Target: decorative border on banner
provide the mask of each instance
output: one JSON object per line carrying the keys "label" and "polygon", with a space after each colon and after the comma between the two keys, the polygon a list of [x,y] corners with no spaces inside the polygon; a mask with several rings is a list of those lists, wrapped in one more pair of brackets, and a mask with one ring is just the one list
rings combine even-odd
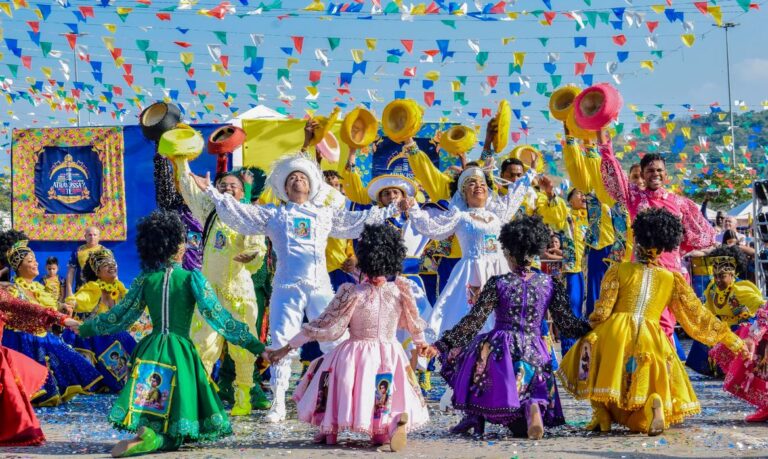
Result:
{"label": "decorative border on banner", "polygon": [[[124,178],[123,132],[121,127],[91,127],[86,128],[49,128],[14,130],[12,147],[13,219],[13,227],[24,232],[33,240],[54,241],[80,241],[85,229],[90,226],[98,226],[101,230],[101,240],[106,241],[125,241],[127,237],[127,220]],[[45,147],[52,146],[68,147],[92,145],[102,164],[102,186],[101,203],[91,214],[46,214],[35,198],[35,168],[39,155]]]}

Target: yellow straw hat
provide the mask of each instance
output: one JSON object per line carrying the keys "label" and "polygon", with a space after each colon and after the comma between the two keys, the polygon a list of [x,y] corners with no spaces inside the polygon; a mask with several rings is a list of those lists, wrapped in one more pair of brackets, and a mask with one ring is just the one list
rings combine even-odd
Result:
{"label": "yellow straw hat", "polygon": [[204,145],[204,140],[202,136],[199,132],[184,124],[178,124],[175,128],[164,132],[160,138],[158,145],[158,153],[161,155],[170,159],[179,159],[183,158],[191,161],[197,158],[202,152]]}
{"label": "yellow straw hat", "polygon": [[378,123],[374,115],[369,111],[362,107],[357,107],[346,115],[342,123],[340,132],[341,140],[350,147],[354,149],[358,149],[366,147],[376,140],[378,129]]}
{"label": "yellow straw hat", "polygon": [[562,122],[566,121],[569,113],[573,110],[573,103],[576,97],[581,91],[581,89],[573,85],[566,85],[554,91],[550,97],[549,108],[551,113],[554,118]]}
{"label": "yellow straw hat", "polygon": [[461,125],[456,125],[441,133],[439,146],[451,155],[457,156],[468,153],[477,142],[477,136],[475,130],[469,127]]}
{"label": "yellow straw hat", "polygon": [[334,107],[329,116],[317,116],[312,119],[319,124],[318,125],[314,132],[313,138],[309,145],[313,146],[316,145],[323,141],[326,135],[337,121],[340,111],[339,107]]}
{"label": "yellow straw hat", "polygon": [[503,151],[507,146],[510,134],[511,124],[511,117],[512,115],[510,106],[506,99],[503,99],[498,106],[496,118],[497,122],[497,129],[496,134],[493,140],[493,149],[497,152]]}
{"label": "yellow straw hat", "polygon": [[385,107],[382,117],[382,128],[386,136],[396,143],[403,143],[409,138],[414,137],[420,129],[422,124],[423,108],[412,99],[398,99],[391,102]]}
{"label": "yellow straw hat", "polygon": [[531,145],[519,145],[513,149],[509,155],[510,158],[515,158],[523,162],[526,168],[530,168],[533,163],[534,159],[538,159],[536,167],[536,172],[540,174],[544,172],[544,165],[543,158],[540,152]]}
{"label": "yellow straw hat", "polygon": [[567,118],[565,122],[569,132],[571,136],[579,138],[583,140],[592,141],[597,141],[597,133],[594,131],[585,130],[578,125],[575,119],[573,110],[570,110],[568,114]]}

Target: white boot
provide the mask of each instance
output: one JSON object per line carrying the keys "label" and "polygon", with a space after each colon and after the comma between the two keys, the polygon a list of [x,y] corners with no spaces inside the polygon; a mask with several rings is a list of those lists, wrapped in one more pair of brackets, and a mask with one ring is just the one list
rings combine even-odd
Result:
{"label": "white boot", "polygon": [[277,388],[273,390],[274,397],[271,408],[265,416],[265,420],[270,423],[278,423],[286,420],[287,415],[285,397],[285,390],[283,389]]}
{"label": "white boot", "polygon": [[440,400],[439,405],[439,409],[442,411],[447,411],[453,409],[452,401],[452,397],[454,393],[451,387],[447,387],[443,395]]}
{"label": "white boot", "polygon": [[278,423],[284,421],[287,415],[286,404],[285,398],[287,389],[290,382],[292,359],[286,358],[277,364],[272,366],[271,386],[273,394],[273,400],[272,405],[265,417],[266,421],[272,423]]}

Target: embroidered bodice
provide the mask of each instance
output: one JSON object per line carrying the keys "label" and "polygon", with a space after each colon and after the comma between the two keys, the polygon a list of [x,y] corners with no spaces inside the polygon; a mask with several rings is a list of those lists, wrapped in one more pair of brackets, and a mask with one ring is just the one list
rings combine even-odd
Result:
{"label": "embroidered bodice", "polygon": [[579,337],[591,330],[586,321],[576,318],[570,310],[568,296],[562,283],[543,273],[534,273],[527,279],[518,271],[501,276],[494,276],[486,283],[475,306],[453,329],[446,331],[436,345],[443,352],[458,347],[463,347],[471,342],[483,326],[491,312],[495,312],[496,319],[494,330],[503,330],[513,332],[513,354],[535,365],[542,365],[539,349],[541,345],[541,324],[545,317],[546,311],[550,310],[556,325],[564,337]]}
{"label": "embroidered bodice", "polygon": [[386,282],[378,287],[366,281],[360,284],[343,284],[334,298],[323,313],[315,320],[302,326],[301,333],[291,340],[291,347],[297,347],[308,341],[332,341],[338,339],[348,329],[351,340],[396,341],[396,329],[406,329],[411,335],[415,343],[424,343],[423,331],[426,327],[425,322],[421,319],[413,297],[411,293],[412,281],[399,276],[394,282]]}
{"label": "embroidered bodice", "polygon": [[717,286],[714,281],[711,281],[705,291],[704,295],[707,309],[729,325],[734,325],[747,320],[753,317],[759,308],[763,306],[766,302],[759,288],[751,282],[746,280],[736,281],[724,290],[720,290]]}
{"label": "embroidered bodice", "polygon": [[205,192],[215,204],[218,216],[227,225],[238,232],[247,235],[263,234],[270,238],[278,259],[274,280],[274,287],[303,285],[309,288],[319,288],[330,289],[325,256],[328,237],[343,239],[355,239],[359,237],[365,224],[381,223],[393,213],[394,207],[386,208],[373,208],[363,211],[350,211],[329,206],[317,206],[308,201],[302,204],[291,203],[276,205],[248,205],[238,202],[230,195],[220,193],[212,186]]}

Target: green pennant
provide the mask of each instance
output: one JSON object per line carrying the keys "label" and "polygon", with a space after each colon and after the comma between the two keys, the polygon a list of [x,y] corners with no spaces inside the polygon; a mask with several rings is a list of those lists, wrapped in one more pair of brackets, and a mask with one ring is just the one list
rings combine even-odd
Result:
{"label": "green pennant", "polygon": [[227,44],[227,33],[224,31],[213,31],[214,34],[219,41],[223,44]]}
{"label": "green pennant", "polygon": [[50,42],[42,42],[41,40],[40,44],[40,48],[44,57],[47,57],[50,52],[52,48],[52,43]]}
{"label": "green pennant", "polygon": [[483,66],[484,66],[490,54],[486,51],[482,51],[478,53],[477,52],[476,60],[477,64],[482,67]]}
{"label": "green pennant", "polygon": [[547,92],[547,83],[545,82],[538,82],[536,86],[536,90],[538,94],[542,95]]}
{"label": "green pennant", "polygon": [[319,104],[315,101],[307,101],[307,105],[311,108],[315,110],[318,110],[319,108]]}
{"label": "green pennant", "polygon": [[466,85],[467,83],[467,76],[457,76],[456,78],[462,85]]}
{"label": "green pennant", "polygon": [[[450,116],[452,112],[451,110],[444,110],[443,112],[442,110],[442,115],[448,117],[446,116]],[[766,147],[766,151],[768,152],[768,147]]]}
{"label": "green pennant", "polygon": [[741,7],[744,12],[748,12],[750,7],[751,0],[737,0],[737,4]]}
{"label": "green pennant", "polygon": [[593,5],[592,4],[591,0],[584,0],[584,3],[589,6]]}
{"label": "green pennant", "polygon": [[137,47],[142,51],[146,51],[149,47],[150,43],[149,40],[136,40]]}
{"label": "green pennant", "polygon": [[396,63],[396,64],[400,62],[400,58],[398,56],[394,55],[388,55],[387,58],[386,62],[389,63]]}
{"label": "green pennant", "polygon": [[258,48],[255,46],[251,46],[247,45],[245,46],[244,47],[244,60],[257,58]]}
{"label": "green pennant", "polygon": [[441,20],[441,23],[454,29],[456,29],[456,21],[454,20]]}
{"label": "green pennant", "polygon": [[185,71],[185,72],[189,72],[192,67],[193,63],[185,64],[183,62],[183,67]]}
{"label": "green pennant", "polygon": [[555,74],[551,75],[551,81],[553,88],[558,88],[556,87],[560,86],[562,79],[562,75],[553,75]]}
{"label": "green pennant", "polygon": [[662,109],[664,105],[665,104],[654,104],[657,108]]}
{"label": "green pennant", "polygon": [[250,92],[254,94],[257,93],[258,87],[256,84],[252,84],[248,83],[250,84],[246,84]]}
{"label": "green pennant", "polygon": [[550,112],[547,110],[542,110],[540,111],[544,117],[547,121],[550,121]]}
{"label": "green pennant", "polygon": [[617,134],[622,134],[624,129],[624,123],[616,123],[614,126],[615,129]]}
{"label": "green pennant", "polygon": [[287,111],[285,107],[279,107],[275,109],[278,112],[284,115],[288,115]]}
{"label": "green pennant", "polygon": [[587,19],[587,23],[594,29],[596,25],[597,16],[597,12],[595,11],[584,11],[584,14]]}
{"label": "green pennant", "polygon": [[636,137],[640,137],[642,136],[642,132],[641,132],[640,128],[636,128],[631,131],[631,133]]}
{"label": "green pennant", "polygon": [[383,11],[384,14],[394,14],[399,12],[399,8],[397,4],[394,2],[389,2]]}
{"label": "green pennant", "polygon": [[150,50],[146,51],[145,52],[145,57],[147,64],[153,65],[158,63],[158,51]]}
{"label": "green pennant", "polygon": [[290,80],[290,72],[288,69],[284,68],[278,68],[277,71],[277,80],[281,80],[279,79],[284,78],[287,80]]}
{"label": "green pennant", "polygon": [[339,46],[340,42],[340,38],[336,37],[328,37],[329,47],[330,45],[331,50],[334,50]]}
{"label": "green pennant", "polygon": [[512,75],[514,73],[521,73],[521,69],[522,67],[513,63],[509,63],[508,70],[508,75]]}
{"label": "green pennant", "polygon": [[610,18],[610,14],[607,10],[602,12],[598,12],[598,16],[600,20],[603,24],[609,24]]}
{"label": "green pennant", "polygon": [[151,68],[151,74],[157,73],[162,74],[164,73],[164,66],[158,65],[152,65]]}
{"label": "green pennant", "polygon": [[533,11],[532,11],[528,14],[531,14],[538,19],[544,12],[543,10],[535,10]]}
{"label": "green pennant", "polygon": [[651,55],[656,56],[659,58],[663,58],[663,51],[661,50],[654,50],[656,51],[651,51]]}
{"label": "green pennant", "polygon": [[171,12],[176,11],[177,7],[177,5],[172,5],[174,6],[171,6],[164,8],[159,11],[163,12]]}
{"label": "green pennant", "polygon": [[130,14],[130,11],[123,13],[116,13],[123,23],[125,23],[128,15]]}
{"label": "green pennant", "polygon": [[18,65],[14,64],[6,64],[8,68],[14,77],[17,77],[18,67]]}
{"label": "green pennant", "polygon": [[153,80],[154,85],[162,87],[165,87],[165,78],[161,77],[154,77]]}
{"label": "green pennant", "polygon": [[538,39],[543,47],[546,47],[548,43],[549,39],[548,37],[539,37]]}

